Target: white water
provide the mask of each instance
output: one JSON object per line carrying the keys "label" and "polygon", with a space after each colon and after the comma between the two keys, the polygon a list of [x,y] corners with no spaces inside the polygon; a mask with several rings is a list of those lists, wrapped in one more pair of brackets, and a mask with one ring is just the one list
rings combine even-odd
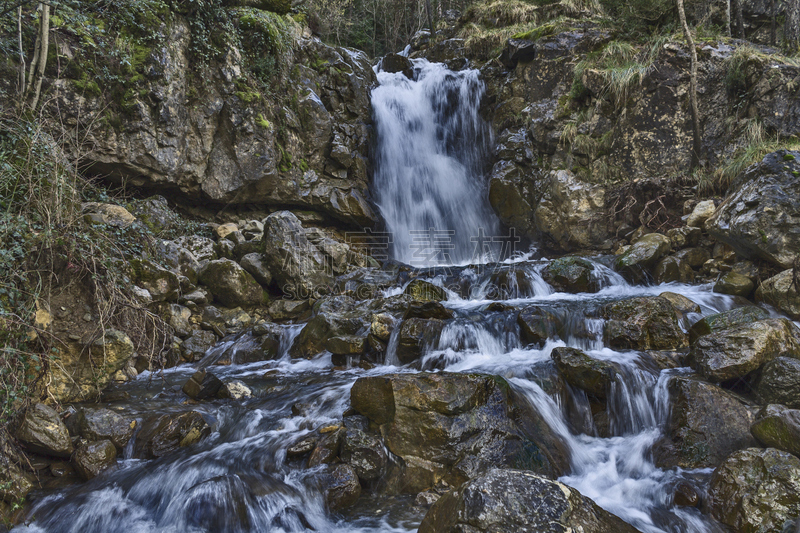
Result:
{"label": "white water", "polygon": [[478,113],[484,88],[476,70],[454,73],[441,64],[415,59],[416,80],[410,80],[401,73],[378,72],[379,86],[372,93],[372,107],[378,137],[373,189],[382,216],[393,239],[392,254],[395,259],[416,266],[478,262],[488,259],[499,260],[500,243],[477,241],[483,236],[490,240],[500,236],[500,225],[488,204],[483,175],[490,143],[490,131]]}

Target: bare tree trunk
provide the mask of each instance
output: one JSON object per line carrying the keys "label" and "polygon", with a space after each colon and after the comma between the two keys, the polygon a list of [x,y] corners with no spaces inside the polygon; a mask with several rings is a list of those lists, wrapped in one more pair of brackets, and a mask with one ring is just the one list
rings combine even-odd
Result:
{"label": "bare tree trunk", "polygon": [[41,41],[40,54],[37,67],[37,75],[35,91],[31,103],[31,108],[34,109],[37,107],[41,92],[41,89],[46,67],[49,47],[50,13],[50,5],[46,4],[42,4],[42,15],[40,25],[40,37]]}
{"label": "bare tree trunk", "polygon": [[686,19],[684,4],[683,0],[676,0],[680,19],[686,39],[690,49],[691,55],[690,82],[690,101],[692,113],[693,129],[693,142],[691,168],[696,168],[699,164],[701,148],[701,135],[700,120],[697,96],[697,55],[694,40]]}
{"label": "bare tree trunk", "polygon": [[425,0],[425,4],[426,8],[429,27],[431,36],[431,40],[433,40],[435,33],[435,28],[433,20],[433,16],[431,4],[431,0]]}
{"label": "bare tree trunk", "polygon": [[800,48],[800,0],[786,0],[785,5],[784,48],[790,53],[796,53]]}
{"label": "bare tree trunk", "polygon": [[23,102],[22,97],[24,94],[26,83],[26,64],[23,46],[22,23],[22,6],[18,6],[18,15],[17,19],[18,25],[18,36],[19,58],[19,80],[18,93],[20,96],[20,102]]}
{"label": "bare tree trunk", "polygon": [[25,87],[23,94],[24,99],[27,99],[27,95],[30,90],[30,84],[32,83],[33,79],[40,53],[41,43],[41,33],[39,32],[36,37],[33,56],[32,56],[28,74]]}
{"label": "bare tree trunk", "polygon": [[742,1],[744,0],[733,0],[734,4],[734,8],[736,20],[737,32],[737,37],[741,39],[745,39],[745,31],[743,18]]}
{"label": "bare tree trunk", "polygon": [[771,0],[771,19],[770,40],[770,44],[774,47],[777,43],[777,0]]}
{"label": "bare tree trunk", "polygon": [[731,0],[726,0],[726,23],[727,35],[731,37],[733,36],[732,32],[731,17]]}

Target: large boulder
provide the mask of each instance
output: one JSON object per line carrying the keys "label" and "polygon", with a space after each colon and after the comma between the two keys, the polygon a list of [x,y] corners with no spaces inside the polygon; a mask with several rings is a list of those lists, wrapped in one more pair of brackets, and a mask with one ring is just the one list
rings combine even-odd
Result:
{"label": "large boulder", "polygon": [[37,403],[27,408],[15,436],[31,451],[41,454],[62,457],[69,457],[74,449],[68,430],[56,411],[50,407],[43,404]]}
{"label": "large boulder", "polygon": [[551,172],[546,179],[542,198],[534,212],[535,227],[550,239],[556,248],[566,251],[595,248],[605,243],[610,237],[607,226],[605,199],[605,189],[600,186],[583,183],[570,172],[564,170]]}
{"label": "large boulder", "polygon": [[681,329],[675,309],[666,298],[658,297],[637,297],[607,304],[601,310],[601,314],[606,320],[604,327],[604,341],[610,347],[620,349],[651,350],[664,350],[684,348],[688,343],[687,336]]}
{"label": "large boulder", "polygon": [[367,482],[379,479],[384,473],[388,463],[388,458],[382,443],[379,439],[356,428],[347,428],[346,432],[341,444],[340,458],[353,468],[359,479]]}
{"label": "large boulder", "polygon": [[153,416],[144,421],[141,429],[136,437],[134,456],[147,459],[165,456],[181,448],[197,443],[211,432],[211,428],[198,411],[190,411],[184,413],[173,415],[166,414]]}
{"label": "large boulder", "polygon": [[361,487],[355,469],[349,465],[345,464],[341,464],[334,467],[324,479],[325,500],[329,510],[333,512],[347,508],[354,505],[361,493]]}
{"label": "large boulder", "polygon": [[198,274],[199,281],[209,289],[216,301],[226,307],[249,306],[259,305],[265,302],[265,296],[263,288],[250,274],[237,263],[228,259],[221,259],[210,261],[203,266]]}
{"label": "large boulder", "polygon": [[727,197],[704,225],[710,235],[731,246],[742,257],[764,259],[784,268],[791,268],[800,248],[800,207],[796,199],[800,196],[800,152],[780,150],[765,156],[761,162],[750,167],[737,179]]}
{"label": "large boulder", "polygon": [[714,285],[713,291],[717,293],[725,294],[744,297],[748,297],[756,286],[750,278],[736,272],[731,271],[721,276]]}
{"label": "large boulder", "polygon": [[708,334],[725,330],[757,321],[769,318],[769,313],[765,310],[759,307],[751,306],[745,306],[718,313],[712,314],[704,317],[695,323],[689,330],[689,339],[692,344],[699,338]]}
{"label": "large boulder", "polygon": [[439,338],[444,325],[441,320],[433,319],[412,318],[404,320],[400,327],[398,343],[396,353],[398,360],[403,364],[408,364],[420,358],[424,353],[427,348],[434,347]]}
{"label": "large boulder", "polygon": [[749,410],[737,397],[717,386],[694,379],[679,377],[672,380],[669,384],[671,410],[666,433],[667,439],[658,446],[656,456],[657,464],[667,468],[678,466],[685,468],[704,468],[718,466],[730,453],[756,444],[750,433],[752,418]]}
{"label": "large boulder", "polygon": [[786,452],[771,448],[765,449],[750,448],[733,453],[715,471],[709,483],[707,506],[714,518],[731,527],[734,531],[759,533],[789,531],[800,514],[800,459]]}
{"label": "large boulder", "polygon": [[778,308],[794,319],[800,319],[800,286],[795,282],[794,271],[790,269],[782,272],[762,282],[756,292],[756,299],[764,302]]}
{"label": "large boulder", "polygon": [[356,306],[353,300],[345,296],[340,296],[323,301],[327,304],[314,306],[316,314],[308,321],[299,334],[294,340],[289,353],[294,357],[312,358],[331,347],[330,343],[332,339],[339,338],[346,339],[361,333],[366,337],[366,331],[371,315],[369,310]]}
{"label": "large boulder", "polygon": [[664,235],[657,233],[651,233],[642,237],[637,241],[626,251],[615,260],[615,268],[632,281],[640,281],[646,278],[649,271],[663,257],[668,254],[671,248],[671,242],[669,238]]}
{"label": "large boulder", "polygon": [[78,425],[80,433],[83,437],[90,441],[110,440],[118,450],[122,451],[132,437],[136,424],[136,420],[127,420],[117,413],[108,409],[100,408],[102,409],[84,409],[78,413]]}
{"label": "large boulder", "polygon": [[500,378],[478,375],[443,373],[418,373],[358,378],[351,390],[351,404],[354,410],[368,418],[379,427],[388,451],[402,460],[402,470],[397,481],[397,490],[407,493],[416,493],[432,487],[441,479],[455,487],[492,466],[504,465],[527,468],[550,475],[567,469],[567,460],[555,446],[543,444],[549,436],[545,435],[546,426],[540,424],[541,433],[521,429],[522,416],[518,410],[525,401],[514,396],[507,383]]}
{"label": "large boulder", "polygon": [[548,264],[542,271],[542,275],[543,279],[557,290],[562,292],[577,293],[591,293],[599,291],[599,286],[593,275],[594,267],[590,261],[577,257],[563,257],[555,260]]}
{"label": "large boulder", "polygon": [[787,319],[767,319],[724,330],[701,337],[692,345],[689,356],[691,366],[708,380],[717,383],[742,377],[759,368],[766,363],[780,356],[797,356],[800,345],[800,329]]}
{"label": "large boulder", "polygon": [[429,510],[419,528],[419,533],[455,533],[459,532],[482,533],[566,533],[580,531],[586,533],[634,533],[638,530],[602,508],[576,490],[561,483],[522,470],[494,469],[486,474],[467,483],[441,497]]}
{"label": "large boulder", "polygon": [[529,171],[525,171],[521,166],[512,161],[500,160],[493,167],[489,182],[489,200],[490,204],[502,222],[509,227],[513,227],[523,235],[532,237],[537,233],[532,215],[538,198],[535,180],[531,179]]}
{"label": "large boulder", "polygon": [[526,343],[541,345],[549,339],[557,336],[560,325],[557,316],[548,310],[535,306],[529,306],[520,310],[517,319],[517,323],[520,329],[520,336],[522,341]]}
{"label": "large boulder", "polygon": [[751,427],[751,431],[754,437],[765,446],[786,451],[800,457],[800,410],[787,408],[781,405],[772,404],[766,406],[759,411],[755,421]]}
{"label": "large boulder", "polygon": [[265,246],[264,266],[271,272],[281,291],[290,298],[300,300],[319,296],[330,292],[334,281],[332,269],[326,261],[325,254],[313,243],[308,238],[298,218],[290,211],[282,211],[272,214],[264,220],[264,230],[263,239]]}
{"label": "large boulder", "polygon": [[800,408],[800,359],[789,357],[778,357],[763,366],[754,384],[754,391],[763,403],[776,403],[785,405],[791,408]]}

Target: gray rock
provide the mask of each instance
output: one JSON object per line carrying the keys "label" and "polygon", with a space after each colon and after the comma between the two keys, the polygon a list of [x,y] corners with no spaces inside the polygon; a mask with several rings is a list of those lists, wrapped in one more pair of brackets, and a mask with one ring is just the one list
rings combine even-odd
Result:
{"label": "gray rock", "polygon": [[181,345],[181,349],[184,359],[190,362],[199,361],[205,355],[206,351],[216,343],[217,338],[213,332],[204,330],[195,330]]}
{"label": "gray rock", "polygon": [[28,449],[36,453],[60,457],[69,457],[74,449],[68,430],[55,410],[41,403],[29,406],[15,434],[18,440],[22,442]]}
{"label": "gray rock", "polygon": [[385,471],[388,462],[388,458],[380,439],[354,428],[348,428],[342,443],[340,456],[343,461],[353,467],[359,479],[366,481],[373,481],[379,479]]}
{"label": "gray rock", "polygon": [[642,237],[637,241],[623,254],[616,259],[615,264],[615,268],[633,281],[639,281],[645,278],[650,269],[655,266],[658,261],[670,251],[671,247],[671,243],[669,238],[659,233],[652,233]]}
{"label": "gray rock", "polygon": [[98,442],[85,443],[79,446],[72,458],[71,462],[76,471],[86,480],[92,479],[116,463],[117,449],[113,443],[109,440],[102,440]]}
{"label": "gray rock", "polygon": [[605,342],[612,348],[647,350],[679,349],[687,346],[688,341],[679,324],[675,310],[668,300],[660,297],[637,297],[607,304],[601,308],[602,315],[606,320],[603,333]]}
{"label": "gray rock", "polygon": [[769,313],[760,307],[750,306],[746,306],[706,316],[694,324],[689,330],[689,339],[692,344],[699,338],[708,334],[721,331],[738,326],[769,318]]}
{"label": "gray rock", "polygon": [[570,487],[526,471],[494,469],[485,475],[470,481],[459,488],[444,495],[431,507],[419,528],[419,533],[453,533],[457,532],[514,533],[526,532],[547,533],[566,533],[576,531],[591,533],[634,533],[638,530],[614,515],[602,509],[591,500]]}
{"label": "gray rock", "polygon": [[211,433],[211,428],[198,411],[190,411],[181,414],[163,415],[156,415],[146,419],[137,435],[135,443],[134,456],[147,459],[162,457],[171,453],[182,447],[186,447],[198,442]]}
{"label": "gray rock", "polygon": [[762,408],[756,416],[756,420],[751,427],[751,431],[754,437],[766,447],[775,448],[791,453],[796,456],[800,456],[800,410],[787,408],[781,405],[771,404]]}
{"label": "gray rock", "polygon": [[779,357],[764,365],[754,385],[754,390],[763,403],[779,403],[795,409],[800,408],[800,359],[792,357]]}
{"label": "gray rock", "polygon": [[794,319],[800,319],[800,288],[794,282],[793,270],[789,269],[782,272],[762,282],[756,292],[756,299],[772,305],[776,307]]}
{"label": "gray rock", "polygon": [[715,283],[713,291],[717,293],[727,294],[736,296],[749,297],[755,287],[752,279],[732,271],[725,274]]}
{"label": "gray rock", "polygon": [[250,253],[242,257],[240,264],[247,272],[251,274],[256,281],[264,287],[268,287],[272,280],[272,275],[264,264],[262,254],[258,253]]}
{"label": "gray rock", "polygon": [[558,347],[553,349],[551,357],[555,362],[559,372],[568,383],[585,391],[599,398],[605,398],[618,372],[617,367],[613,363],[592,357],[578,349],[566,347]]}
{"label": "gray rock", "polygon": [[90,441],[110,440],[119,451],[123,450],[133,435],[136,425],[136,421],[131,419],[127,420],[117,413],[108,409],[84,409],[78,413],[78,428],[82,436]]}
{"label": "gray rock", "polygon": [[265,297],[263,289],[255,279],[237,263],[228,259],[220,259],[218,260],[210,261],[204,265],[198,274],[200,282],[204,284],[214,296],[215,300],[228,307],[245,306],[252,306],[264,303]]}
{"label": "gray rock", "polygon": [[426,348],[433,347],[438,340],[444,325],[441,320],[431,319],[411,318],[403,321],[400,327],[399,338],[396,354],[399,361],[403,364],[408,364],[420,358],[424,353]]}

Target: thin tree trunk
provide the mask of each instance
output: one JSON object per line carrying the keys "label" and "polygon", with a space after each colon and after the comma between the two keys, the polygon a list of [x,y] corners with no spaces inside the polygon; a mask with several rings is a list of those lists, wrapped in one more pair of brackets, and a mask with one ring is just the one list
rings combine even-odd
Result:
{"label": "thin tree trunk", "polygon": [[785,3],[785,16],[784,39],[784,46],[788,53],[796,53],[800,48],[800,0],[787,0]]}
{"label": "thin tree trunk", "polygon": [[46,67],[49,48],[50,11],[50,5],[42,4],[43,9],[40,27],[40,35],[41,41],[40,56],[38,61],[36,85],[34,95],[30,105],[32,109],[36,109],[41,93],[41,89]]}
{"label": "thin tree trunk", "polygon": [[20,102],[22,102],[22,97],[24,94],[26,82],[26,64],[23,46],[22,23],[22,6],[18,6],[18,36],[19,58],[19,84],[18,93],[21,97]]}
{"label": "thin tree trunk", "polygon": [[685,12],[683,0],[676,0],[680,19],[686,39],[690,48],[691,56],[690,81],[690,101],[692,113],[693,129],[693,142],[691,168],[696,168],[699,164],[701,148],[701,135],[700,120],[697,96],[697,55],[694,40],[687,22]]}
{"label": "thin tree trunk", "polygon": [[770,44],[774,47],[777,43],[777,0],[771,0],[771,21],[770,40]]}
{"label": "thin tree trunk", "polygon": [[734,0],[734,8],[736,20],[737,32],[737,36],[741,39],[745,39],[745,31],[743,18],[742,1],[744,0]]}
{"label": "thin tree trunk", "polygon": [[34,52],[31,61],[25,87],[23,94],[25,99],[27,99],[27,95],[30,90],[30,85],[33,81],[34,73],[36,69],[38,59],[39,59],[41,44],[41,33],[37,32],[34,48]]}
{"label": "thin tree trunk", "polygon": [[429,27],[431,36],[431,41],[434,37],[435,33],[435,29],[433,21],[433,16],[431,4],[431,0],[425,0],[425,4],[426,8]]}
{"label": "thin tree trunk", "polygon": [[727,0],[726,5],[726,24],[727,32],[728,36],[732,37],[733,35],[732,31],[731,18],[731,4],[732,0]]}

